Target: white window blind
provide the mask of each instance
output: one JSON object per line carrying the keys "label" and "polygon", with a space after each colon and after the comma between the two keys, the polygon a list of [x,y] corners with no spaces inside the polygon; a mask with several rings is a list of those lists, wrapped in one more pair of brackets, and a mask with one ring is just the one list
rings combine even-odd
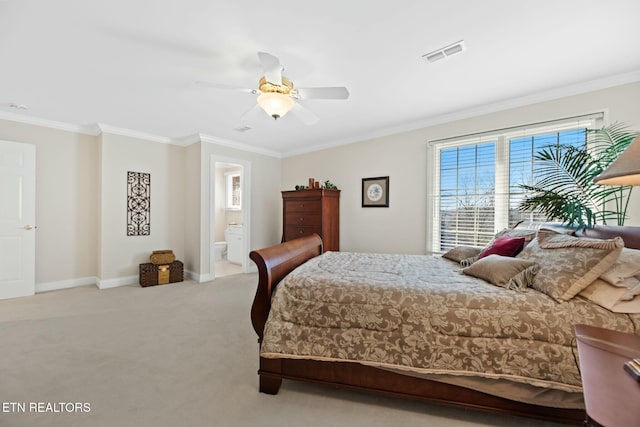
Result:
{"label": "white window blind", "polygon": [[537,164],[534,158],[535,153],[545,147],[559,147],[565,145],[584,145],[586,141],[586,128],[601,128],[603,113],[494,131],[429,142],[430,152],[427,175],[432,177],[428,199],[427,238],[427,252],[441,252],[460,245],[483,246],[492,238],[496,231],[513,225],[522,220],[545,221],[545,217],[535,212],[522,212],[518,210],[519,203],[526,195],[520,184],[534,185],[537,177]]}

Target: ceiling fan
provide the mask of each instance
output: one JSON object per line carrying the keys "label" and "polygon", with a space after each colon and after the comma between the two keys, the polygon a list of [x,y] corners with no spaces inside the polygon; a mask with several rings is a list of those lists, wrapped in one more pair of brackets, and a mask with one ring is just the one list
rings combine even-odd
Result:
{"label": "ceiling fan", "polygon": [[243,115],[243,117],[260,107],[270,116],[277,120],[285,115],[290,111],[308,125],[318,122],[318,116],[295,101],[309,99],[347,99],[350,95],[346,87],[331,87],[295,88],[293,82],[282,75],[284,69],[277,57],[265,52],[258,52],[259,61],[264,72],[264,76],[260,78],[257,89],[251,89],[230,85],[205,82],[195,82],[199,85],[221,89],[239,90],[257,95],[257,105],[251,110]]}

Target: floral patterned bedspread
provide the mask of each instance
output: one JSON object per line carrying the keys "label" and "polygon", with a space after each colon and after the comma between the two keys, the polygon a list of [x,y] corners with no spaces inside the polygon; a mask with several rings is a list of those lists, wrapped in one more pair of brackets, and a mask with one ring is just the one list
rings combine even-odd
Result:
{"label": "floral patterned bedspread", "polygon": [[288,275],[275,289],[260,355],[267,358],[303,358],[319,360],[348,361],[420,373],[440,373],[510,379],[522,383],[568,391],[580,391],[580,376],[574,358],[573,325],[582,323],[628,332],[640,331],[640,316],[613,313],[579,296],[561,304],[537,290],[513,291],[495,286],[481,280],[461,274],[459,265],[437,256],[328,252],[307,262]]}

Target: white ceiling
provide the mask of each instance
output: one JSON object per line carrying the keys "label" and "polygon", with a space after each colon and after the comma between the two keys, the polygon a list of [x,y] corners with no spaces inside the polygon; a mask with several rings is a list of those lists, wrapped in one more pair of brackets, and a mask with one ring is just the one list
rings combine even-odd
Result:
{"label": "white ceiling", "polygon": [[[489,111],[627,82],[640,80],[640,0],[547,0],[527,1],[499,0],[399,0],[395,1],[333,0],[313,1],[281,0],[275,3],[255,0],[0,0],[0,117],[20,116],[31,121],[43,119],[80,126],[104,125],[177,140],[196,134],[284,155],[424,126],[449,118]],[[276,122],[265,114],[250,117],[252,130],[243,133],[233,130],[243,124],[239,118],[255,104],[255,94],[199,87],[196,80],[255,88],[262,74],[256,52],[264,51],[279,57],[287,75],[298,87],[347,86],[351,94],[348,100],[309,100],[301,102],[321,119],[318,124],[308,127],[289,114]],[[466,51],[439,62],[427,64],[420,56],[459,40],[465,40]],[[28,111],[9,107],[10,103],[27,105]]]}

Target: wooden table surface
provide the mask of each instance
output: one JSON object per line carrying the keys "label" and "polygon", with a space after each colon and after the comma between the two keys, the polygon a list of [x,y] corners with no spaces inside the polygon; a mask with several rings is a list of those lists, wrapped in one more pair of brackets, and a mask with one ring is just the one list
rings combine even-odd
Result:
{"label": "wooden table surface", "polygon": [[584,325],[577,325],[575,329],[587,417],[604,427],[625,427],[640,426],[640,382],[636,381],[623,367],[625,362],[633,358],[640,358],[640,336]]}

